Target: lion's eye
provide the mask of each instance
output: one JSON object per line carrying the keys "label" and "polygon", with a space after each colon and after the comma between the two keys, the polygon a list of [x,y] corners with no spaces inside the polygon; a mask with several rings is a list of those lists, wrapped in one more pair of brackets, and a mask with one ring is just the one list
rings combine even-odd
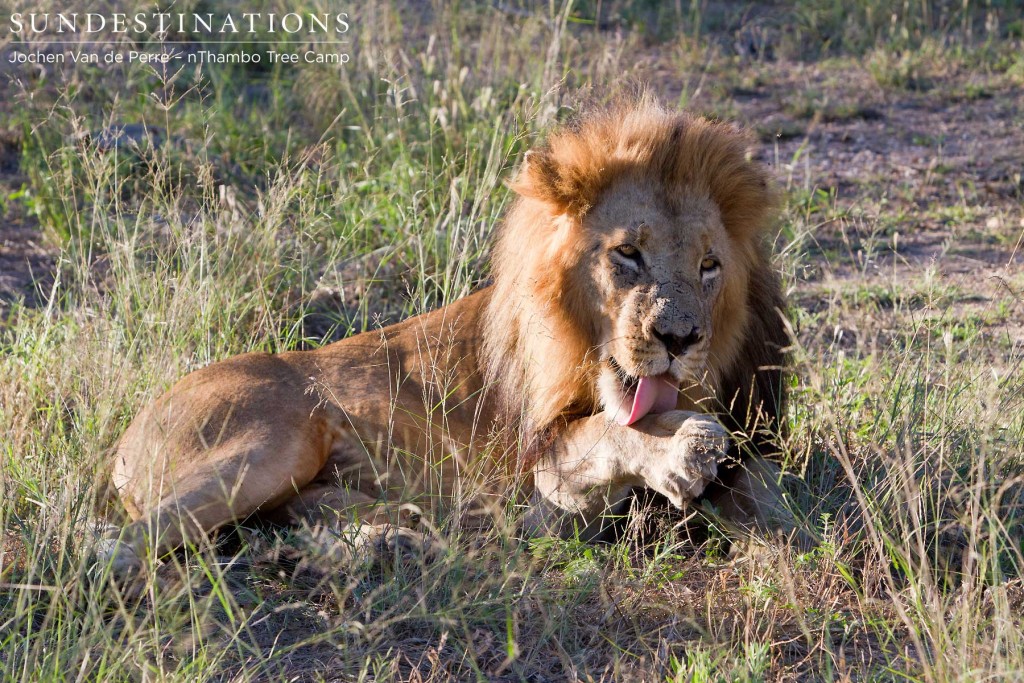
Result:
{"label": "lion's eye", "polygon": [[630,244],[623,244],[616,247],[616,251],[621,255],[632,260],[636,260],[639,258],[640,254],[639,250],[634,246]]}
{"label": "lion's eye", "polygon": [[711,257],[707,257],[701,261],[700,267],[702,275],[707,276],[713,274],[719,267],[719,262],[715,259]]}

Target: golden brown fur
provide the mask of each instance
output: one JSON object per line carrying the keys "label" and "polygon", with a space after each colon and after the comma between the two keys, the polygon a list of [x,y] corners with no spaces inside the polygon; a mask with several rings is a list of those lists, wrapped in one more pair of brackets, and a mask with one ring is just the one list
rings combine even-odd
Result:
{"label": "golden brown fur", "polygon": [[[532,529],[564,532],[566,519],[599,529],[601,515],[636,486],[647,486],[683,506],[704,492],[740,526],[768,526],[777,505],[772,469],[759,460],[750,468],[717,471],[730,441],[718,421],[747,432],[776,419],[780,404],[784,333],[779,286],[768,263],[763,235],[773,218],[778,196],[764,167],[748,158],[749,139],[739,129],[683,113],[669,112],[646,98],[593,112],[553,133],[546,144],[530,154],[512,186],[519,197],[503,224],[492,254],[494,285],[438,311],[309,352],[243,355],[187,376],[137,417],[119,444],[113,479],[132,517],[124,544],[113,548],[115,564],[133,564],[150,544],[162,552],[230,521],[268,510],[293,521],[331,516],[340,528],[390,547],[419,537],[396,531],[398,502],[413,502],[432,510],[437,499],[463,498],[466,488],[506,495],[512,470],[525,470],[535,487]],[[657,385],[661,409],[638,409],[643,386]],[[639,417],[631,427],[613,423],[632,405]],[[517,467],[503,457],[527,453]]]}

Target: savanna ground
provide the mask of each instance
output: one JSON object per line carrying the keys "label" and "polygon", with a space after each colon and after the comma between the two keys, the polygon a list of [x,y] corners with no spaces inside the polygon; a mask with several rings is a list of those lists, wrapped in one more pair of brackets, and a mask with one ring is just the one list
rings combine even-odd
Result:
{"label": "savanna ground", "polygon": [[[868,680],[1024,680],[1024,370],[1024,25],[1017,2],[798,1],[790,4],[731,2],[433,3],[353,2],[348,66],[161,68],[0,66],[0,667],[4,680]],[[89,557],[106,453],[138,408],[190,369],[245,350],[307,347],[452,301],[487,279],[487,238],[510,199],[503,183],[531,142],[584,96],[603,100],[632,82],[648,83],[665,101],[754,128],[788,198],[774,245],[791,304],[794,338],[788,432],[781,437],[794,504],[824,541],[805,554],[777,548],[730,558],[714,529],[698,543],[663,521],[660,533],[605,546],[456,535],[441,561],[374,569],[340,564],[302,532],[239,531],[228,543],[167,559],[141,596],[121,594]]]}

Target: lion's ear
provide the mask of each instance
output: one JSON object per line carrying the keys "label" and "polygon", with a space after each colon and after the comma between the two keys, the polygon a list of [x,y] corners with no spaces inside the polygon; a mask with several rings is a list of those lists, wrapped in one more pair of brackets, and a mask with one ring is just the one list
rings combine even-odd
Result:
{"label": "lion's ear", "polygon": [[562,201],[558,191],[559,177],[557,166],[549,150],[530,150],[525,153],[523,164],[511,186],[514,191],[521,196],[554,204],[558,204]]}
{"label": "lion's ear", "polygon": [[580,214],[588,209],[590,203],[587,199],[572,164],[560,164],[550,149],[535,149],[527,152],[522,166],[511,186],[512,190],[522,197],[543,202],[556,214]]}

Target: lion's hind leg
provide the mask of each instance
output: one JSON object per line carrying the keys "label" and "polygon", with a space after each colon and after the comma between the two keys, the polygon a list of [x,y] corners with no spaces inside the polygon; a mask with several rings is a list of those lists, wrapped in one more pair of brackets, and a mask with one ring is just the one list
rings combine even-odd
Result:
{"label": "lion's hind leg", "polygon": [[[95,554],[100,565],[107,565],[118,580],[130,579],[142,574],[146,566],[145,558],[164,556],[185,543],[204,543],[208,535],[226,525],[239,522],[262,510],[270,510],[284,503],[315,477],[324,459],[308,441],[287,433],[252,445],[240,439],[204,451],[190,461],[174,461],[152,457],[150,466],[139,465],[126,477],[121,478],[119,493],[134,520],[125,525],[118,536],[109,535],[98,542]],[[134,462],[144,461],[136,456]]]}

